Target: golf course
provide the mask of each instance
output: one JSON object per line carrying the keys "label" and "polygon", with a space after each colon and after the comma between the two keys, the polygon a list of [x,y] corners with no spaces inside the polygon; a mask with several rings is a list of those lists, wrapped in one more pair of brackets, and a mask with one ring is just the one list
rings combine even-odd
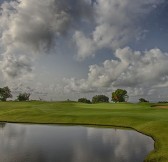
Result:
{"label": "golf course", "polygon": [[101,126],[106,127],[118,127],[122,129],[133,129],[151,137],[155,140],[155,149],[146,157],[145,161],[156,162],[163,162],[168,161],[168,125],[167,127],[168,119],[168,105],[166,104],[137,103],[136,104],[130,103],[110,103],[90,104],[86,104],[74,102],[42,102],[38,101],[24,102],[14,102],[0,102],[0,121],[3,122],[16,123],[49,124],[54,124],[77,125],[89,125],[95,127]]}

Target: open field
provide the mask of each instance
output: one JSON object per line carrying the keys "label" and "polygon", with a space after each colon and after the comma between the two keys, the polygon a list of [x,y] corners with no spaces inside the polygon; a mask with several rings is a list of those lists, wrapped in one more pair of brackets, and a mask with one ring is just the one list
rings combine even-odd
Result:
{"label": "open field", "polygon": [[[114,104],[111,103],[107,104],[86,104],[71,102],[0,102],[0,121],[7,122],[39,123],[64,124],[73,124],[90,125],[111,126],[126,127],[135,129],[138,131],[151,136],[155,141],[155,150],[148,155],[145,161],[158,162],[163,162],[168,161],[168,109],[164,108],[155,107],[153,104],[146,103],[142,104],[128,104],[130,103]],[[168,107],[168,105],[164,104],[160,104],[161,106]]]}

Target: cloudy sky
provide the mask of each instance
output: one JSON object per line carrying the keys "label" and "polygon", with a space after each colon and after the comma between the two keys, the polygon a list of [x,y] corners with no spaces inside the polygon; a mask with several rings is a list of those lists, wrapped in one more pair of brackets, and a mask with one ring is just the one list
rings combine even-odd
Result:
{"label": "cloudy sky", "polygon": [[12,90],[13,94],[17,95],[20,92],[30,92],[32,99],[58,100],[75,99],[82,97],[86,97],[90,98],[96,94],[104,94],[110,97],[112,92],[118,88],[127,89],[130,101],[136,101],[141,97],[154,101],[168,100],[168,36],[168,2],[165,0],[71,0],[0,0],[0,87],[9,86]]}

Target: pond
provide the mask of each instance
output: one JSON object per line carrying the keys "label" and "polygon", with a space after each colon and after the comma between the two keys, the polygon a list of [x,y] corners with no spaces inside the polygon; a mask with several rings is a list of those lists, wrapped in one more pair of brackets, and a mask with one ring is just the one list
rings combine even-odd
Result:
{"label": "pond", "polygon": [[3,162],[92,162],[142,162],[149,152],[154,149],[154,141],[149,137],[132,130],[125,130],[106,128],[96,128],[80,126],[69,126],[47,125],[39,125],[17,124],[12,124],[9,123],[5,124],[0,124],[0,161]]}

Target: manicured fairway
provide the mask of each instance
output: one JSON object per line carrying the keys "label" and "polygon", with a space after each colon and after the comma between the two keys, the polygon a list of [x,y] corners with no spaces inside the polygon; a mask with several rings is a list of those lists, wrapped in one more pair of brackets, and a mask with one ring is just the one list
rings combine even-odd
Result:
{"label": "manicured fairway", "polygon": [[164,108],[156,107],[152,104],[131,104],[127,103],[119,104],[84,104],[72,102],[0,102],[0,121],[7,122],[17,122],[40,123],[48,123],[55,124],[53,123],[66,124],[76,124],[108,126],[112,126],[127,127],[135,129],[154,138],[155,142],[155,150],[148,155],[146,161],[158,162],[162,161],[163,162],[168,161],[168,110],[164,107],[168,105],[162,104]]}

